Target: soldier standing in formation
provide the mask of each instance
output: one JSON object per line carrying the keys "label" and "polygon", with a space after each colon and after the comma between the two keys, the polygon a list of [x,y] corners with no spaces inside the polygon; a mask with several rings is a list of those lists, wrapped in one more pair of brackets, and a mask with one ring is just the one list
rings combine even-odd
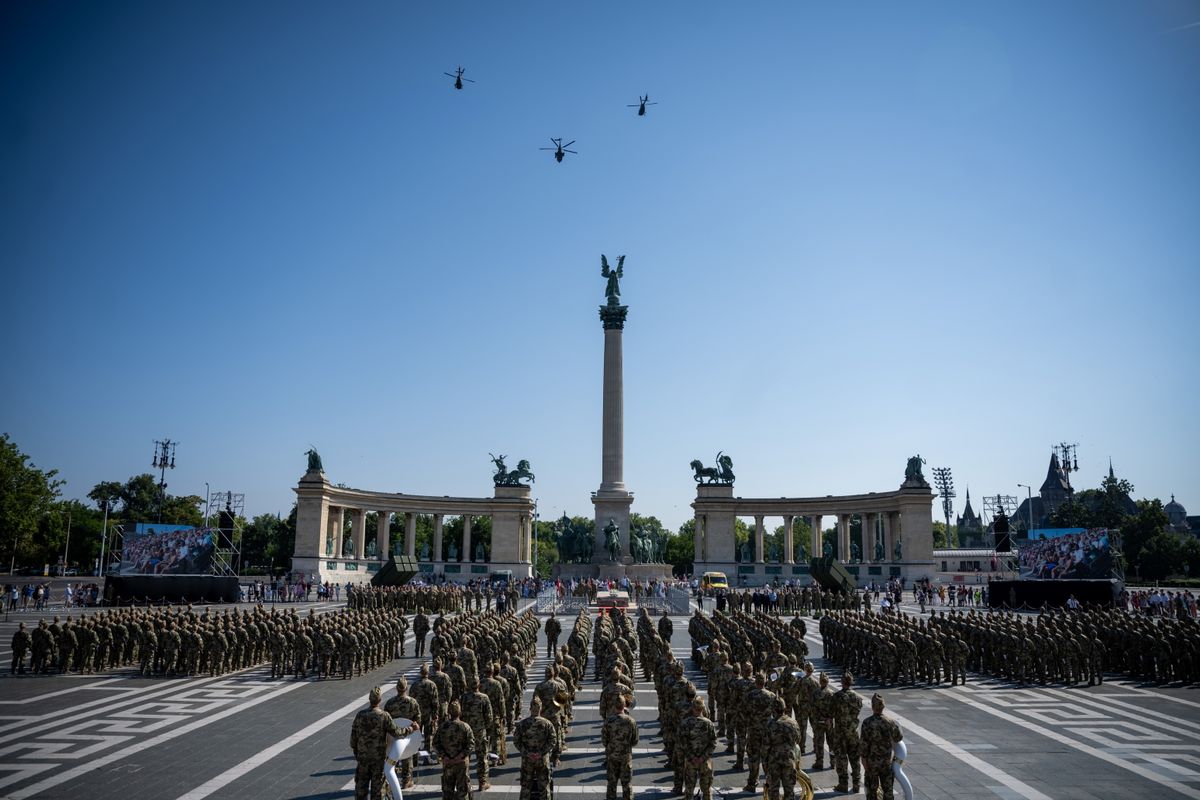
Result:
{"label": "soldier standing in formation", "polygon": [[862,750],[862,760],[866,789],[867,800],[880,800],[880,792],[883,800],[894,800],[893,787],[894,775],[892,768],[894,745],[902,740],[902,733],[897,722],[883,713],[885,705],[884,698],[876,692],[871,699],[872,715],[862,721],[860,735]]}
{"label": "soldier standing in formation", "polygon": [[430,628],[430,623],[423,607],[418,612],[413,619],[412,628],[415,640],[415,656],[419,658],[425,656],[426,652],[426,638]]}
{"label": "soldier standing in formation", "polygon": [[559,637],[561,633],[561,624],[557,619],[552,612],[544,627],[547,644],[547,658],[553,658],[556,650]]}
{"label": "soldier standing in formation", "polygon": [[443,800],[465,800],[470,797],[469,759],[475,748],[475,741],[471,727],[461,720],[461,711],[458,702],[452,702],[448,709],[449,719],[440,725],[431,743],[431,750],[438,758],[443,767],[443,773],[441,783]]}
{"label": "soldier standing in formation", "polygon": [[404,729],[397,728],[390,714],[379,708],[382,696],[380,688],[375,686],[368,695],[370,707],[358,713],[353,722],[350,745],[357,761],[355,776],[355,800],[381,800],[384,780],[383,771],[387,750],[387,735],[400,738],[420,728],[416,722]]}
{"label": "soldier standing in formation", "polygon": [[541,699],[534,697],[530,705],[530,716],[517,723],[514,732],[514,746],[521,756],[520,785],[520,800],[529,800],[535,788],[542,799],[550,798],[552,791],[552,780],[550,768],[558,762],[561,744],[554,724],[542,716]]}
{"label": "soldier standing in formation", "polygon": [[802,747],[803,734],[797,721],[787,714],[784,702],[778,698],[773,704],[771,721],[767,726],[764,745],[764,759],[768,800],[781,800],[781,795],[786,800],[793,800],[799,771],[799,763]]}
{"label": "soldier standing in formation", "polygon": [[704,700],[697,698],[692,702],[691,715],[684,720],[681,726],[677,746],[681,748],[684,766],[684,798],[692,798],[698,782],[702,800],[712,800],[712,781],[713,777],[712,756],[716,747],[717,734],[715,724],[706,716]]}
{"label": "soldier standing in formation", "polygon": [[[409,695],[407,678],[401,677],[398,681],[396,687],[396,695],[387,702],[384,709],[394,720],[398,718],[406,718],[420,724],[423,717],[421,707],[417,700]],[[414,755],[399,762],[398,768],[402,789],[412,788],[416,756]]]}
{"label": "soldier standing in formation", "polygon": [[632,800],[632,751],[639,740],[637,725],[635,721],[625,713],[624,698],[617,700],[614,705],[615,713],[605,721],[602,731],[602,742],[606,755],[606,777],[607,781],[606,800],[615,800],[617,782],[621,783],[623,800]]}
{"label": "soldier standing in formation", "polygon": [[20,622],[18,630],[14,634],[12,641],[13,656],[11,668],[11,674],[25,674],[25,669],[24,661],[26,652],[30,647],[32,642],[31,634],[26,630],[24,622]]}
{"label": "soldier standing in formation", "polygon": [[485,791],[492,786],[489,781],[489,764],[488,751],[492,740],[493,714],[490,700],[481,690],[477,679],[460,701],[462,721],[470,726],[473,736],[477,778],[480,792]]}
{"label": "soldier standing in formation", "polygon": [[853,780],[852,793],[858,793],[860,786],[860,767],[859,714],[863,705],[862,697],[852,690],[853,676],[848,672],[842,675],[842,689],[833,696],[832,704],[834,729],[832,750],[838,781],[835,791],[846,792],[847,788],[848,771],[852,774]]}

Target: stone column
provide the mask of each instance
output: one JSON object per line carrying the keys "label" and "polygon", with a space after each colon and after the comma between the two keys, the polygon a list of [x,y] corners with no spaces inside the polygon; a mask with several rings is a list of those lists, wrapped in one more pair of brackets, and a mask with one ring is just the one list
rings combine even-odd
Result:
{"label": "stone column", "polygon": [[471,561],[472,533],[471,523],[473,518],[469,515],[463,515],[463,532],[462,551],[459,559],[460,563],[465,563]]}
{"label": "stone column", "polygon": [[704,518],[702,514],[695,514],[694,542],[694,562],[708,562],[706,546],[705,548],[704,529]]}
{"label": "stone column", "polygon": [[894,538],[894,520],[897,512],[889,512],[883,513],[883,528],[884,552],[884,562],[891,562],[893,557]]}
{"label": "stone column", "polygon": [[823,516],[818,514],[811,517],[811,558],[819,558],[823,556],[823,547],[821,527]]}
{"label": "stone column", "polygon": [[755,515],[755,531],[754,529],[756,554],[755,563],[764,564],[766,559],[763,519],[763,515]]}
{"label": "stone column", "polygon": [[405,517],[405,555],[409,557],[415,557],[416,516],[416,512],[406,512]]}
{"label": "stone column", "polygon": [[784,553],[781,562],[787,564],[791,564],[795,563],[794,550],[794,517],[789,515],[784,517]]}
{"label": "stone column", "polygon": [[362,561],[365,557],[365,534],[367,514],[367,508],[356,509],[352,522],[352,532],[354,552],[354,558]]}
{"label": "stone column", "polygon": [[333,558],[341,559],[343,551],[344,513],[344,509],[340,507],[331,507],[329,514],[329,527],[330,537],[333,541]]}
{"label": "stone column", "polygon": [[878,535],[877,526],[878,515],[875,513],[862,514],[863,526],[863,562],[873,562],[875,559],[875,547]]}
{"label": "stone column", "polygon": [[850,540],[850,527],[851,515],[847,514],[838,514],[838,551],[837,556],[841,561],[849,563],[850,559],[850,552],[849,548]]}
{"label": "stone column", "polygon": [[431,559],[434,562],[440,562],[444,560],[442,548],[443,546],[443,532],[444,514],[434,514],[434,526],[433,541]]}
{"label": "stone column", "polygon": [[603,382],[602,393],[602,470],[600,487],[592,496],[596,533],[592,560],[595,564],[609,562],[603,531],[611,518],[619,529],[624,554],[628,554],[630,538],[629,511],[633,498],[623,481],[623,357],[622,344],[623,328],[628,309],[614,301],[599,308],[604,332]]}
{"label": "stone column", "polygon": [[382,561],[388,560],[390,553],[390,535],[391,511],[379,511],[377,514],[377,558]]}

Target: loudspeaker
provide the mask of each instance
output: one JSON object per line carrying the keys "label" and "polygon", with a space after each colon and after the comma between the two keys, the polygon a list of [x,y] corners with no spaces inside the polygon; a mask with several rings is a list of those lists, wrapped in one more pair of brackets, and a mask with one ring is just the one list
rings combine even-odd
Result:
{"label": "loudspeaker", "polygon": [[1009,521],[1005,513],[1001,512],[995,516],[993,528],[995,536],[995,550],[998,552],[1011,552],[1012,548]]}
{"label": "loudspeaker", "polygon": [[218,515],[219,540],[218,549],[228,549],[232,548],[233,544],[232,540],[235,526],[235,516],[231,511],[221,510]]}

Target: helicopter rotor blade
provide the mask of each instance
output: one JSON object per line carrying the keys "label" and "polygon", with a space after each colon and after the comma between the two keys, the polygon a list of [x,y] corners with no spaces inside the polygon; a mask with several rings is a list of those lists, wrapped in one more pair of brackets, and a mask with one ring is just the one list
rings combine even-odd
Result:
{"label": "helicopter rotor blade", "polygon": [[563,152],[566,153],[578,154],[577,151],[570,150],[568,149],[564,149]]}
{"label": "helicopter rotor blade", "polygon": [[565,148],[566,147],[569,147],[574,144],[576,140],[572,140],[573,141],[566,143],[568,144],[562,146]]}
{"label": "helicopter rotor blade", "polygon": [[449,77],[459,77],[455,75],[450,73],[444,72],[443,74]]}
{"label": "helicopter rotor blade", "polygon": [[465,77],[460,79],[463,81],[466,82],[477,82],[473,79],[466,79]]}

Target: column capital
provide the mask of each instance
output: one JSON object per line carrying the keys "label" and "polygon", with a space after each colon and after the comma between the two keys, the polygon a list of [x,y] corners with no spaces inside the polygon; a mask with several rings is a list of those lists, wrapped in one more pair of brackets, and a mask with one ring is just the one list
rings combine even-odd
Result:
{"label": "column capital", "polygon": [[628,309],[627,306],[612,303],[598,307],[604,330],[623,330]]}

